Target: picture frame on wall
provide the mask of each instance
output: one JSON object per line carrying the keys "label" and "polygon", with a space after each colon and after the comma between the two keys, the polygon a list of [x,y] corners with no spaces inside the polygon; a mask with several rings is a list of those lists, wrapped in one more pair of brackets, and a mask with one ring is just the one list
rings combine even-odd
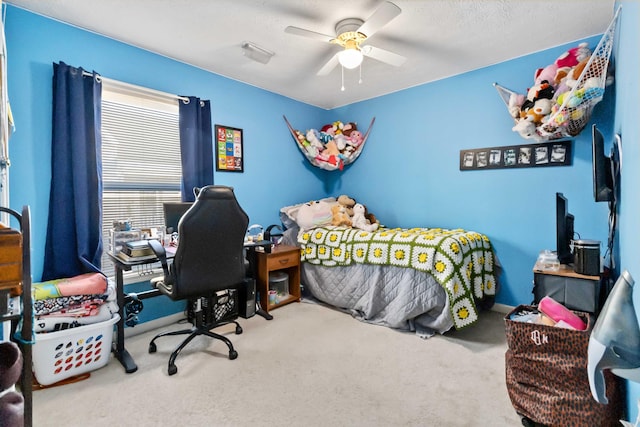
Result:
{"label": "picture frame on wall", "polygon": [[243,130],[242,129],[221,125],[215,125],[215,162],[217,171],[234,172],[244,172]]}
{"label": "picture frame on wall", "polygon": [[572,153],[572,147],[571,140],[561,140],[549,142],[523,145],[469,149],[460,150],[460,171],[491,169],[513,169],[534,167],[567,166],[571,165]]}

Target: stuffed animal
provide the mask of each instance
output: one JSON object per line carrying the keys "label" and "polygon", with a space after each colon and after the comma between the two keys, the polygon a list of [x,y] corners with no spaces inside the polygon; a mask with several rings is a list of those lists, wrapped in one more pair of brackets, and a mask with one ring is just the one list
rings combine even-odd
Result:
{"label": "stuffed animal", "polygon": [[325,147],[322,143],[319,138],[320,136],[319,132],[315,129],[311,129],[307,131],[306,136],[307,141],[314,147],[318,149],[322,149]]}
{"label": "stuffed animal", "polygon": [[327,155],[330,160],[332,156],[333,156],[337,158],[341,153],[337,146],[337,144],[332,140],[328,142],[327,142],[324,147],[323,154]]}
{"label": "stuffed animal", "polygon": [[567,77],[571,72],[573,68],[569,67],[562,67],[564,68],[559,68],[554,79],[555,91],[554,98],[556,98],[563,93],[570,90],[566,83]]}
{"label": "stuffed animal", "polygon": [[535,102],[539,99],[553,99],[555,91],[552,85],[550,85],[548,81],[544,80],[539,84],[532,87],[528,90],[526,99],[523,103],[521,107],[521,111],[525,113],[534,106]]}
{"label": "stuffed animal", "polygon": [[356,203],[356,201],[346,195],[340,195],[337,200],[337,202],[345,208],[349,216],[352,217],[353,215],[353,207]]}
{"label": "stuffed animal", "polygon": [[331,224],[335,226],[345,226],[352,227],[352,221],[346,211],[346,208],[339,204],[334,204],[331,208],[332,215],[332,219]]}
{"label": "stuffed animal", "polygon": [[371,224],[378,224],[379,227],[380,223],[373,213],[370,213],[368,210],[367,206],[365,204],[365,217],[369,222]]}
{"label": "stuffed animal", "polygon": [[345,149],[347,144],[348,139],[344,134],[340,133],[339,133],[334,136],[334,141],[336,144],[338,149],[341,151]]}
{"label": "stuffed animal", "polygon": [[604,89],[600,87],[600,83],[599,78],[593,77],[585,80],[583,86],[584,91],[585,89],[585,98],[590,100],[596,98],[601,98],[604,94]]}
{"label": "stuffed animal", "polygon": [[545,80],[549,82],[554,82],[559,67],[555,63],[547,66],[541,69],[537,69],[534,75],[534,79],[535,85],[539,85]]}
{"label": "stuffed animal", "polygon": [[342,122],[340,121],[336,121],[332,123],[333,134],[334,136],[342,133],[343,127],[344,126]]}
{"label": "stuffed animal", "polygon": [[588,58],[592,54],[586,42],[582,42],[576,47],[572,48],[565,52],[556,59],[555,63],[559,68],[566,67],[573,67],[583,60]]}
{"label": "stuffed animal", "polygon": [[521,107],[525,99],[524,95],[513,92],[510,95],[508,103],[508,110],[512,117],[516,119],[521,116]]}
{"label": "stuffed animal", "polygon": [[567,75],[564,80],[565,85],[571,89],[573,89],[577,84],[579,78],[583,72],[588,62],[588,57],[586,60],[582,61],[575,66],[571,70]]}
{"label": "stuffed animal", "polygon": [[321,133],[325,133],[330,135],[333,136],[335,135],[335,129],[334,129],[332,124],[325,124],[320,130]]}
{"label": "stuffed animal", "polygon": [[523,138],[528,139],[532,139],[536,137],[536,127],[530,116],[526,116],[526,117],[519,119],[515,126],[511,129],[515,132],[518,132]]}
{"label": "stuffed animal", "polygon": [[343,133],[346,137],[350,137],[351,133],[352,132],[357,130],[357,126],[356,123],[352,122],[350,122],[346,124],[345,123],[342,129],[342,135]]}
{"label": "stuffed animal", "polygon": [[356,203],[353,208],[354,214],[352,220],[352,226],[359,229],[370,232],[376,231],[378,227],[378,223],[371,224],[365,217],[365,206],[359,203]]}
{"label": "stuffed animal", "polygon": [[584,90],[577,90],[573,93],[569,92],[565,92],[559,96],[556,100],[557,105],[561,106],[565,105],[570,108],[575,108],[583,102],[584,94]]}
{"label": "stuffed animal", "polygon": [[550,113],[553,104],[551,100],[546,98],[542,98],[536,100],[533,106],[526,113],[522,114],[521,118],[529,116],[533,123],[537,125],[542,123],[545,116],[546,116]]}
{"label": "stuffed animal", "polygon": [[360,146],[364,140],[364,138],[363,134],[359,131],[355,130],[350,133],[350,135],[348,139],[348,143],[353,146],[356,147]]}
{"label": "stuffed animal", "polygon": [[318,147],[312,145],[300,131],[296,130],[295,131],[296,139],[302,148],[307,152],[309,156],[314,157],[318,156]]}

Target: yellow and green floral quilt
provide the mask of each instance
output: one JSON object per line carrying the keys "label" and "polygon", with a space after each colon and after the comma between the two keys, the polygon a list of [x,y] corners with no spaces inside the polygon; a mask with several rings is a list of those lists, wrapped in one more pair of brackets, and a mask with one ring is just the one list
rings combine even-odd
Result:
{"label": "yellow and green floral quilt", "polygon": [[354,263],[384,265],[411,268],[431,274],[446,291],[450,302],[449,307],[457,330],[473,323],[479,318],[474,300],[495,295],[496,282],[493,249],[488,237],[479,233],[460,229],[450,230],[437,228],[381,229],[375,232],[367,232],[356,228],[327,226],[299,232],[298,242],[301,246],[301,260],[313,264],[329,267],[350,265]]}

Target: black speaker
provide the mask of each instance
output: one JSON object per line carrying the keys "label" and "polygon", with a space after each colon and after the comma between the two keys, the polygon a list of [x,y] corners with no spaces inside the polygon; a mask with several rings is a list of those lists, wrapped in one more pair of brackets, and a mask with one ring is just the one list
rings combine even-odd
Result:
{"label": "black speaker", "polygon": [[239,288],[239,307],[238,313],[241,317],[245,318],[249,318],[255,315],[256,311],[256,286],[255,279],[251,278],[247,280],[247,285]]}

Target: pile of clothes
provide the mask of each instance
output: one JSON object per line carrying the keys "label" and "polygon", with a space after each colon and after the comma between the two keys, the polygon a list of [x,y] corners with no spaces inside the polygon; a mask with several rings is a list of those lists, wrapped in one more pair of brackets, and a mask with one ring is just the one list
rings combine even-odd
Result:
{"label": "pile of clothes", "polygon": [[34,329],[36,333],[57,331],[106,321],[111,319],[114,313],[119,312],[116,300],[115,284],[100,273],[87,273],[75,277],[52,280],[33,284],[32,288],[34,311]]}

